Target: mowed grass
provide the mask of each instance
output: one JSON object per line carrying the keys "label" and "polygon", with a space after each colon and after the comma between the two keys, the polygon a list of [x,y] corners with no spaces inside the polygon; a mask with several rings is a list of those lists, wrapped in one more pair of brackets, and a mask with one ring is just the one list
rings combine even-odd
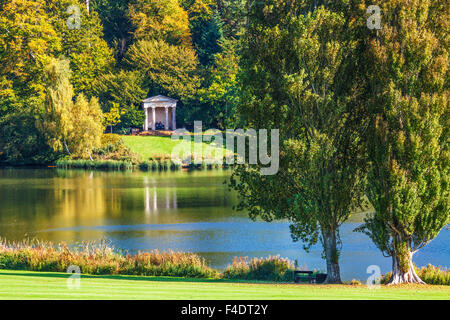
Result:
{"label": "mowed grass", "polygon": [[[126,146],[129,147],[132,152],[138,154],[140,158],[140,160],[144,161],[154,157],[167,156],[165,157],[170,158],[173,148],[181,144],[185,148],[190,148],[192,154],[195,155],[194,151],[196,151],[194,147],[195,143],[193,141],[189,143],[181,139],[177,141],[178,140],[172,140],[171,137],[147,136],[121,136]],[[204,154],[207,154],[209,148],[216,149],[219,151],[224,150],[224,155],[230,154],[230,152],[223,148],[215,148],[212,144],[210,145],[206,143],[201,143]],[[215,152],[214,150],[211,151]]]}
{"label": "mowed grass", "polygon": [[226,280],[207,280],[159,277],[115,276],[93,276],[81,275],[80,289],[69,289],[67,285],[68,274],[56,273],[0,270],[0,299],[94,299],[98,300],[113,299],[123,299],[127,300],[146,299],[154,300],[183,299],[195,300],[200,299],[221,299],[225,300],[242,299],[250,300],[305,299],[414,299],[450,300],[450,286],[431,286],[409,285],[394,287],[382,286],[378,289],[370,289],[365,286],[284,284],[231,282]]}

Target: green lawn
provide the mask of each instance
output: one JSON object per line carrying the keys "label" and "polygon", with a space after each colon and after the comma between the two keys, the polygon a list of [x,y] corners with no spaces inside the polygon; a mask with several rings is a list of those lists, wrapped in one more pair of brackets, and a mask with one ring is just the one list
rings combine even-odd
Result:
{"label": "green lawn", "polygon": [[[180,144],[186,145],[190,143],[181,140],[175,141],[170,138],[172,137],[146,136],[122,136],[124,143],[130,148],[132,152],[138,154],[142,161],[147,160],[151,157],[159,156],[163,156],[170,157],[171,154],[174,147]],[[206,152],[206,148],[210,146],[206,143],[202,143],[202,147],[205,153]],[[194,142],[191,142],[190,145],[192,154],[194,154]],[[230,154],[227,150],[225,154]]]}
{"label": "green lawn", "polygon": [[440,286],[412,286],[390,287],[383,286],[379,289],[369,289],[365,286],[331,285],[309,285],[254,283],[239,283],[221,280],[203,280],[159,277],[107,276],[81,276],[81,289],[68,289],[67,284],[68,275],[63,273],[52,273],[0,270],[0,299],[149,299],[153,300],[162,299],[255,299],[259,300],[268,299],[382,299],[450,299],[450,287]]}

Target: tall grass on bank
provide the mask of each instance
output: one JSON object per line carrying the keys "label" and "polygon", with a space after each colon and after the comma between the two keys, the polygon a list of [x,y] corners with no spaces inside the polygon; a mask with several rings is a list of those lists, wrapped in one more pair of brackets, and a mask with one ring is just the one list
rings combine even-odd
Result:
{"label": "tall grass on bank", "polygon": [[[30,240],[14,243],[0,239],[0,269],[35,271],[46,272],[66,272],[69,266],[78,266],[83,274],[102,275],[123,275],[158,276],[201,278],[222,278],[236,280],[253,280],[283,282],[293,282],[293,276],[295,268],[291,261],[277,256],[262,258],[235,257],[233,263],[226,268],[222,273],[208,266],[205,259],[191,253],[167,251],[163,252],[156,250],[149,252],[140,252],[134,255],[118,251],[105,241],[93,242],[84,242],[69,249],[66,243],[53,244],[49,242],[34,240]],[[415,269],[422,280],[431,285],[450,285],[450,269],[428,265],[429,266]],[[391,276],[391,271],[380,279],[382,284],[386,284]],[[360,281],[353,280],[354,284],[360,284]]]}
{"label": "tall grass on bank", "polygon": [[172,161],[170,160],[150,160],[148,161],[144,161],[139,164],[139,169],[142,171],[165,171],[169,170],[173,171],[180,170],[182,167],[181,163]]}
{"label": "tall grass on bank", "polygon": [[80,267],[82,274],[103,275],[127,275],[184,277],[197,278],[212,278],[217,277],[217,271],[209,267],[204,259],[195,254],[169,251],[163,252],[156,250],[135,255],[121,254],[105,242],[86,242],[71,250],[65,243],[54,245],[49,242],[44,242],[35,240],[16,243],[8,243],[0,239],[0,269],[57,272],[66,272],[68,267],[74,265]]}
{"label": "tall grass on bank", "polygon": [[277,256],[270,256],[266,258],[258,258],[248,259],[248,257],[235,257],[233,263],[225,269],[223,274],[224,278],[231,279],[254,280],[261,280],[281,282],[293,282],[294,267],[291,261]]}
{"label": "tall grass on bank", "polygon": [[103,160],[59,160],[55,163],[57,167],[63,169],[88,169],[109,170],[129,170],[133,168],[133,163],[127,161]]}
{"label": "tall grass on bank", "polygon": [[[418,268],[414,266],[417,274],[426,284],[437,285],[450,285],[450,269],[441,267],[437,267],[429,264],[425,267]],[[387,274],[382,276],[381,281],[382,284],[387,284],[392,276],[392,272],[388,272]]]}

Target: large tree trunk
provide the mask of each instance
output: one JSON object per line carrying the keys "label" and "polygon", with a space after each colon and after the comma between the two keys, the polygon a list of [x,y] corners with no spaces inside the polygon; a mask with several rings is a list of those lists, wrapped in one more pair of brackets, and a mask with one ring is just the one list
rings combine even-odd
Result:
{"label": "large tree trunk", "polygon": [[408,241],[400,241],[396,240],[394,244],[394,253],[392,257],[393,262],[392,271],[392,276],[388,283],[390,285],[406,283],[421,284],[425,284],[416,273],[412,260],[413,253],[412,253]]}
{"label": "large tree trunk", "polygon": [[333,284],[337,284],[341,283],[339,261],[339,253],[337,249],[336,231],[332,230],[334,231],[329,231],[323,232],[324,246],[327,268],[327,277],[325,283]]}

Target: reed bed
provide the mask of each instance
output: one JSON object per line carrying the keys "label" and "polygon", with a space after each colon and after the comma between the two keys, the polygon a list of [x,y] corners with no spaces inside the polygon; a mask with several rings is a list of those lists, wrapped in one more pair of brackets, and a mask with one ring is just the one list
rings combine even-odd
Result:
{"label": "reed bed", "polygon": [[[98,170],[130,170],[136,167],[131,163],[133,162],[110,160],[58,160],[56,163],[56,167],[62,169],[75,169]],[[142,171],[177,171],[183,168],[194,170],[203,170],[205,169],[210,170],[223,168],[226,169],[230,166],[224,166],[217,164],[195,164],[183,165],[182,162],[175,161],[164,159],[159,160],[153,160],[143,161],[138,164],[137,168]]]}
{"label": "reed bed", "polygon": [[[96,242],[83,242],[71,247],[64,243],[54,244],[50,242],[35,240],[27,240],[19,242],[10,242],[0,239],[0,269],[35,271],[46,272],[66,272],[70,266],[76,266],[80,268],[82,274],[101,275],[167,276],[174,277],[205,278],[221,278],[237,280],[256,280],[280,282],[292,282],[295,267],[290,260],[276,256],[271,256],[264,258],[235,257],[232,263],[222,273],[208,266],[205,259],[193,253],[154,250],[149,252],[142,252],[132,255],[114,248],[110,243],[104,240]],[[450,269],[429,265],[421,268],[416,268],[419,277],[428,284],[437,285],[450,285]],[[382,277],[381,283],[386,284],[392,276],[390,272]],[[360,282],[354,280],[355,284]]]}
{"label": "reed bed", "polygon": [[104,241],[98,242],[84,242],[74,248],[70,248],[64,243],[54,244],[35,240],[12,243],[0,240],[0,269],[57,272],[66,272],[69,266],[78,266],[83,274],[102,275],[125,275],[158,276],[201,278],[214,278],[218,276],[217,271],[209,267],[204,259],[193,253],[176,252],[170,251],[163,252],[156,250],[149,252],[140,252],[134,255],[124,254],[114,249],[111,245]]}
{"label": "reed bed", "polygon": [[63,169],[87,169],[108,170],[129,170],[133,168],[132,162],[127,161],[105,160],[59,160],[55,163],[57,167]]}
{"label": "reed bed", "polygon": [[169,171],[167,170],[175,171],[180,170],[182,169],[182,165],[181,163],[169,160],[150,160],[148,161],[144,161],[139,164],[139,169],[142,171]]}

